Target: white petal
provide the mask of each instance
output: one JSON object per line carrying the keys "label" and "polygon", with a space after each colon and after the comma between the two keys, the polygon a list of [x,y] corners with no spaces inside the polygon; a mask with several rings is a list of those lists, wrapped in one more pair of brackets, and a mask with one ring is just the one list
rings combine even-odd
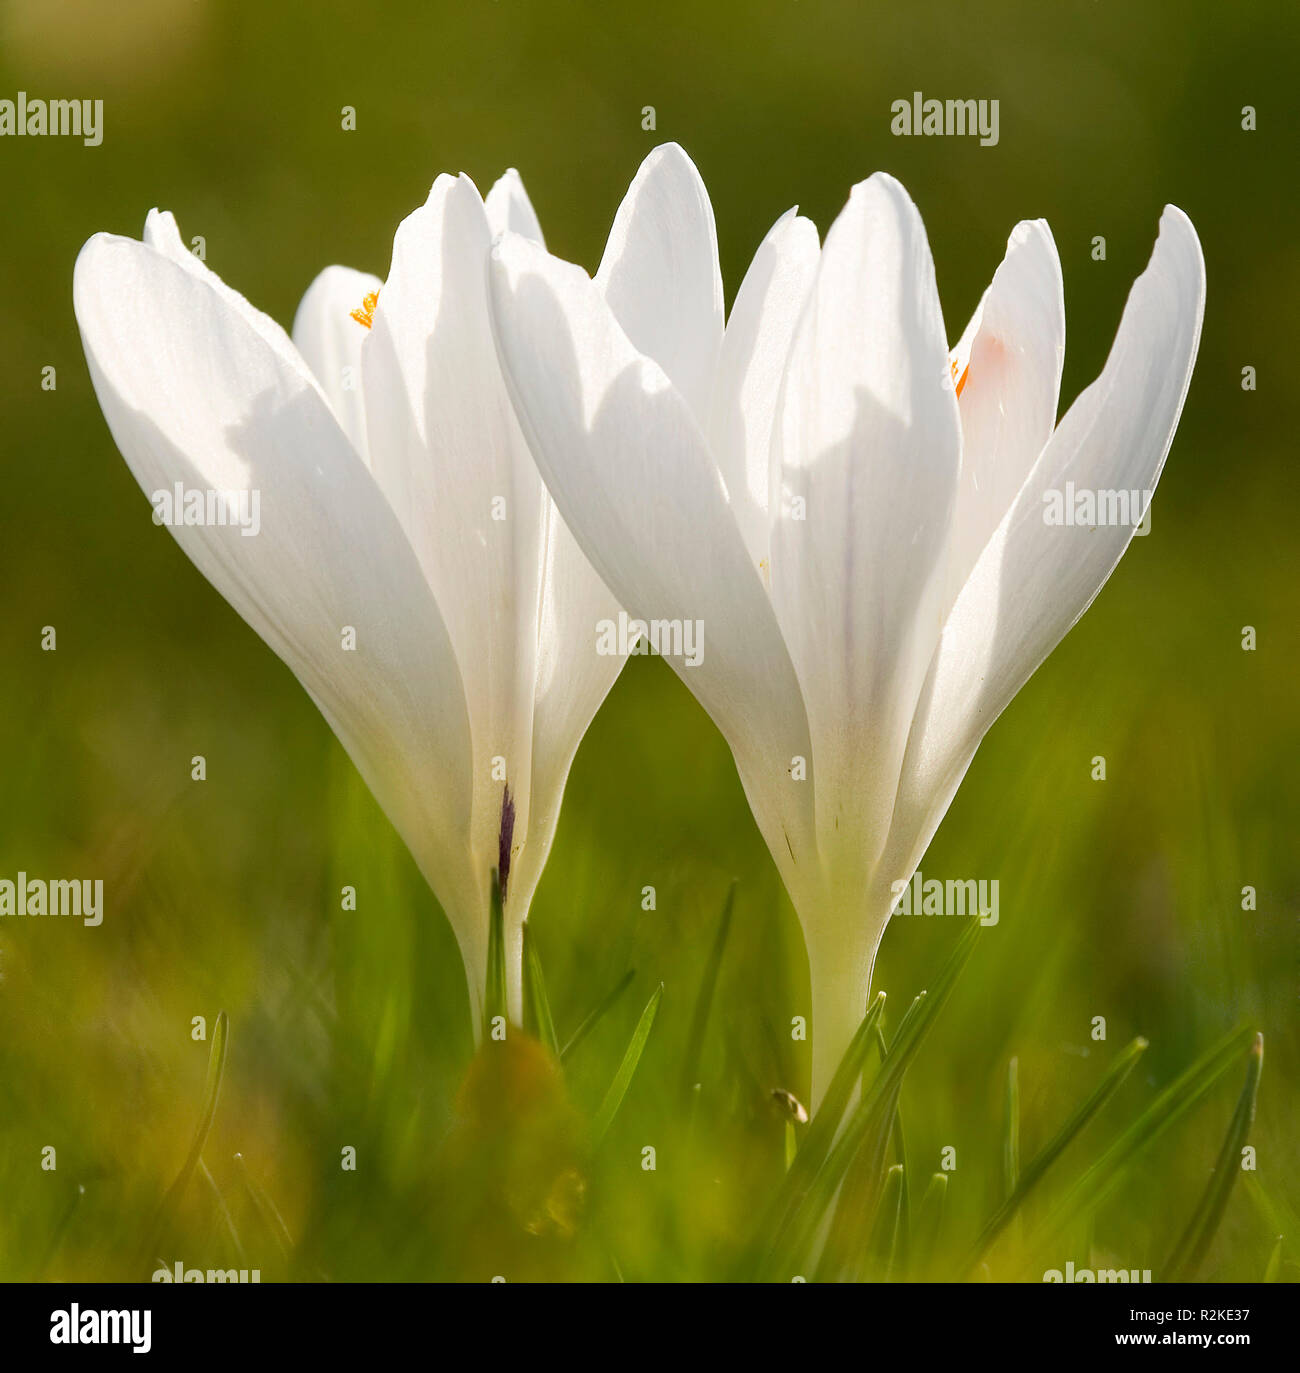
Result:
{"label": "white petal", "polygon": [[1009,237],[1007,253],[953,357],[963,435],[962,470],[948,564],[949,605],[963,586],[978,557],[1018,493],[1055,427],[1065,343],[1064,297],[1058,253],[1046,221],[1022,221]]}
{"label": "white petal", "polygon": [[486,214],[493,236],[509,231],[518,233],[540,244],[545,243],[539,221],[517,170],[510,168],[494,184],[485,200]]}
{"label": "white petal", "polygon": [[1151,262],[1132,288],[1115,342],[1100,377],[1079,396],[1055,432],[954,605],[935,656],[909,744],[891,845],[890,870],[900,879],[910,874],[947,808],[981,738],[1023,684],[1089,606],[1117,564],[1133,534],[1132,526],[1072,527],[1046,524],[1044,494],[1073,482],[1077,490],[1154,492],[1180,415],[1198,348],[1204,300],[1204,265],[1196,232],[1182,211],[1167,206]]}
{"label": "white petal", "polygon": [[367,425],[373,469],[407,533],[447,623],[463,676],[475,741],[475,841],[481,861],[494,864],[503,793],[492,760],[504,759],[505,780],[515,800],[517,830],[526,835],[542,551],[544,491],[502,382],[488,315],[486,269],[492,237],[481,198],[468,178],[438,177],[426,204],[401,223],[395,238],[392,262],[362,355]]}
{"label": "white petal", "polygon": [[507,236],[494,247],[492,270],[493,316],[505,373],[538,464],[571,532],[628,613],[644,620],[703,621],[703,655],[698,666],[664,655],[715,720],[731,746],[756,817],[783,872],[793,863],[811,860],[809,782],[792,782],[789,772],[794,755],[808,756],[806,724],[794,674],[769,602],[728,505],[724,488],[688,406],[658,365],[636,351],[585,272],[551,257],[517,236]]}
{"label": "white petal", "polygon": [[553,502],[548,499],[545,557],[539,628],[536,695],[534,708],[530,816],[524,851],[517,858],[511,879],[513,900],[526,910],[549,853],[568,775],[583,736],[626,662],[626,657],[598,654],[596,626],[619,616],[618,603],[569,532]]}
{"label": "white petal", "polygon": [[772,543],[772,595],[808,706],[817,776],[817,830],[824,854],[837,853],[832,865],[862,886],[883,843],[913,709],[942,623],[943,564],[960,463],[960,428],[933,265],[921,218],[901,185],[879,174],[857,187],[827,236],[811,298],[796,333],[774,428],[784,489]]}
{"label": "white petal", "polygon": [[243,318],[276,353],[283,362],[310,377],[310,370],[281,326],[272,318],[252,305],[244,296],[229,286],[184,245],[175,219],[171,212],[154,209],[147,214],[143,237],[145,243],[204,283]]}
{"label": "white petal", "polygon": [[625,333],[637,349],[658,364],[688,402],[699,424],[706,423],[723,330],[724,306],[714,218],[707,191],[693,162],[677,144],[667,144],[653,150],[642,164],[618,210],[595,281]]}
{"label": "white petal", "polygon": [[779,391],[796,326],[815,277],[820,250],[817,232],[812,222],[791,210],[779,219],[760,245],[740,287],[724,335],[710,413],[709,442],[727,487],[733,509],[755,565],[766,565],[770,550],[769,489],[772,478],[772,426]]}
{"label": "white petal", "polygon": [[381,284],[377,277],[342,266],[330,266],[317,276],[301,301],[293,325],[292,340],[319,383],[345,432],[362,458],[368,462],[362,382],[361,353],[368,329],[351,316],[353,311],[361,310],[366,297],[380,290]]}
{"label": "white petal", "polygon": [[[619,605],[574,540],[548,495],[542,502],[541,578],[533,716],[532,771],[528,784],[529,819],[521,850],[514,857],[510,880],[510,906],[527,911],[552,845],[568,774],[582,738],[627,659],[597,654],[595,625],[618,615]],[[494,185],[485,200],[487,218],[493,235],[514,232],[544,247],[542,230],[518,172],[511,168]]]}
{"label": "white petal", "polygon": [[[223,290],[147,245],[99,234],[85,245],[75,266],[74,303],[95,390],[116,441],[146,494],[183,482],[187,489],[258,492],[261,530],[250,538],[234,526],[180,525],[170,531],[196,566],[282,659],[312,696],[421,866],[470,956],[479,931],[463,915],[476,898],[477,875],[465,870],[464,833],[471,786],[468,727],[462,687],[442,619],[393,513],[304,369],[289,365]],[[356,651],[343,650],[343,627],[356,629]]]}

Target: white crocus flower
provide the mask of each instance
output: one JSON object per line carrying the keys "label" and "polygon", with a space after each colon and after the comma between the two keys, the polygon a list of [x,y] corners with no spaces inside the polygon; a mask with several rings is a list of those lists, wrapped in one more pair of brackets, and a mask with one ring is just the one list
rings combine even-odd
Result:
{"label": "white crocus flower", "polygon": [[[714,223],[705,189],[684,152],[659,148],[643,166],[596,280],[517,235],[505,234],[492,253],[493,318],[507,381],[537,461],[570,530],[632,616],[704,621],[703,662],[669,660],[727,737],[749,802],[804,927],[813,985],[814,1100],[820,1096],[864,1009],[874,958],[894,901],[890,885],[910,878],[991,723],[1098,593],[1129,542],[1132,525],[1064,526],[1045,522],[1044,493],[1063,487],[1150,492],[1155,486],[1181,410],[1199,340],[1204,284],[1202,253],[1189,220],[1168,207],[1151,263],[1133,288],[1104,371],[1056,424],[1064,341],[1062,274],[1047,224],[1023,222],[961,342],[950,353],[924,226],[903,187],[884,174],[857,185],[820,249],[814,225],[790,211],[766,236],[740,289],[724,334]],[[690,347],[663,345],[665,317],[690,322]]]}
{"label": "white crocus flower", "polygon": [[504,877],[509,1011],[520,1017],[522,925],[552,842],[565,783],[577,746],[624,660],[595,653],[595,623],[619,609],[559,519],[528,452],[501,377],[489,321],[486,269],[493,235],[508,228],[542,241],[519,177],[509,172],[483,201],[468,178],[438,177],[425,204],[399,225],[387,281],[331,266],[311,284],[290,337],[185,250],[171,214],[150,213],[142,242],[99,233],[84,246],[75,269],[75,307],[93,383],[114,438],[145,492],[257,493],[261,527],[252,537],[230,524],[177,522],[171,531],[191,560],[291,669],[323,713],[410,849],[454,927],[463,954],[478,1027],[486,970],[492,868]]}

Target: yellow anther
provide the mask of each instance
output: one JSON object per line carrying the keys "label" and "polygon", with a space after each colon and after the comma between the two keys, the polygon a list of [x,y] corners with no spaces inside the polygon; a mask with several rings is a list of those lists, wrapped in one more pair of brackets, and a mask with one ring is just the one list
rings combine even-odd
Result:
{"label": "yellow anther", "polygon": [[361,307],[350,311],[350,317],[358,323],[368,329],[373,326],[373,314],[377,304],[379,293],[377,289],[376,291],[365,294]]}
{"label": "yellow anther", "polygon": [[958,364],[957,359],[953,358],[950,363],[952,377],[955,384],[956,397],[960,398],[969,375],[969,361],[958,377]]}

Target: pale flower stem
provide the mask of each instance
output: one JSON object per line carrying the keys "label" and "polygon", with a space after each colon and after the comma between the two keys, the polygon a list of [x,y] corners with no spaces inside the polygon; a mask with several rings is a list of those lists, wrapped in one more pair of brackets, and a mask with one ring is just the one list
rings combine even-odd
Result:
{"label": "pale flower stem", "polygon": [[506,919],[504,930],[504,945],[507,1003],[507,1016],[511,1026],[523,1026],[523,921]]}
{"label": "pale flower stem", "polygon": [[[506,1016],[510,1027],[523,1027],[523,921],[507,917],[503,924],[503,954],[506,996]],[[486,955],[481,955],[476,960],[466,956],[466,967],[470,988],[470,1008],[475,1047],[481,1045],[485,1031],[485,998],[488,980]]]}
{"label": "pale flower stem", "polygon": [[870,952],[848,949],[841,942],[825,939],[809,941],[812,1018],[812,1062],[811,1111],[815,1114],[839,1064],[866,1012],[874,954]]}

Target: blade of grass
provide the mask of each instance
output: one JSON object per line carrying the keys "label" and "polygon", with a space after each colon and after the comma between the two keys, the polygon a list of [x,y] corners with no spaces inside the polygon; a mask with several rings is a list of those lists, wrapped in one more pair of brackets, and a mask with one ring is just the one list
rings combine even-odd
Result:
{"label": "blade of grass", "polygon": [[1300,1234],[1300,1218],[1279,1196],[1273,1195],[1264,1187],[1257,1171],[1244,1173],[1242,1184],[1269,1231],[1281,1239]]}
{"label": "blade of grass", "polygon": [[152,1220],[144,1245],[141,1266],[149,1259],[168,1213],[173,1207],[189,1182],[198,1165],[215,1116],[225,1069],[228,1046],[228,1017],[223,1009],[217,1016],[211,1042],[200,1115],[190,1149],[180,1171],[164,1196]]}
{"label": "blade of grass", "polygon": [[1121,1184],[1131,1163],[1169,1128],[1193,1109],[1231,1067],[1252,1037],[1252,1031],[1244,1027],[1229,1033],[1184,1071],[1075,1182],[1036,1233],[1041,1236],[1057,1231],[1084,1213],[1094,1210]]}
{"label": "blade of grass", "polygon": [[1263,1035],[1256,1034],[1247,1062],[1246,1079],[1206,1189],[1165,1267],[1166,1281],[1187,1282],[1194,1278],[1219,1227],[1235,1182],[1241,1170],[1241,1153],[1246,1144],[1254,1121],[1259,1082],[1263,1064]]}
{"label": "blade of grass", "polygon": [[813,1118],[800,1151],[799,1164],[801,1172],[806,1172],[810,1179],[829,1151],[846,1110],[859,1087],[866,1060],[875,1041],[877,1026],[886,1002],[886,995],[883,991],[877,994],[854,1035]]}
{"label": "blade of grass", "polygon": [[734,880],[728,889],[722,913],[706,965],[691,1019],[684,1060],[683,1094],[688,1097],[695,1085],[709,1017],[731,924],[737,884]]}
{"label": "blade of grass", "polygon": [[1015,1191],[1018,1183],[1020,1170],[1020,1100],[1018,1058],[1012,1055],[1008,1064],[1004,1117],[1003,1167],[1004,1173],[1004,1195],[1009,1198]]}
{"label": "blade of grass", "polygon": [[901,1237],[903,1226],[903,1201],[905,1170],[900,1163],[889,1167],[869,1249],[869,1260],[866,1271],[873,1272],[880,1281],[891,1281],[899,1265]]}
{"label": "blade of grass", "polygon": [[635,976],[635,968],[630,968],[604,998],[588,1013],[560,1052],[560,1056],[562,1063],[590,1033],[604,1016],[609,1011],[631,984]]}
{"label": "blade of grass", "polygon": [[273,1237],[283,1258],[288,1259],[294,1243],[284,1219],[268,1193],[260,1185],[252,1175],[241,1152],[235,1152],[234,1159],[245,1187],[263,1224]]}
{"label": "blade of grass", "polygon": [[789,1219],[806,1192],[830,1149],[845,1111],[860,1080],[863,1066],[874,1042],[875,1027],[885,1004],[885,993],[881,992],[876,997],[854,1035],[834,1075],[820,1107],[814,1116],[759,1229],[759,1235],[776,1235]]}
{"label": "blade of grass", "polygon": [[739,1109],[742,1101],[754,1106],[771,1097],[751,1063],[748,1047],[743,1041],[735,1025],[727,1025],[723,1032],[724,1054],[724,1080],[733,1091],[735,1099],[734,1105]]}
{"label": "blade of grass", "polygon": [[946,1173],[934,1173],[919,1205],[915,1233],[912,1244],[912,1275],[923,1281],[933,1268],[936,1258],[946,1210],[946,1196],[949,1178]]}
{"label": "blade of grass", "polygon": [[789,1080],[788,1059],[786,1048],[787,1040],[777,1034],[767,1010],[761,1010],[759,1017],[759,1024],[762,1034],[762,1041],[767,1051],[768,1069],[768,1077],[774,1081]]}
{"label": "blade of grass", "polygon": [[1284,1248],[1284,1236],[1278,1235],[1266,1266],[1263,1278],[1264,1283],[1277,1283],[1280,1274]]}
{"label": "blade of grass", "polygon": [[980,926],[972,924],[961,936],[930,990],[921,992],[914,1000],[901,1022],[869,1092],[853,1113],[824,1166],[831,1167],[838,1153],[844,1166],[840,1168],[840,1177],[884,1100],[891,1100],[908,1067],[918,1051],[931,1025],[948,998],[973,949]]}
{"label": "blade of grass", "polygon": [[[900,1206],[900,1234],[901,1262],[907,1266],[911,1232],[911,1211],[906,1142],[900,1106],[896,1097],[892,1128],[892,1139],[896,1163],[902,1167]],[[881,1053],[881,1065],[883,1066],[886,1050],[883,1033],[878,1031],[878,1047]]]}
{"label": "blade of grass", "polygon": [[85,1194],[86,1190],[84,1183],[79,1182],[74,1185],[67,1205],[54,1229],[42,1260],[37,1270],[38,1280],[45,1280],[47,1273],[59,1251]]}
{"label": "blade of grass", "polygon": [[618,1069],[597,1112],[593,1125],[593,1141],[598,1145],[610,1126],[624,1098],[643,1053],[663,996],[664,984],[660,982],[640,1018]]}
{"label": "blade of grass", "polygon": [[881,1208],[887,1206],[887,1155],[897,1109],[898,1089],[896,1085],[889,1101],[883,1105],[846,1175],[834,1204],[831,1222],[815,1273],[815,1281],[865,1282],[876,1274],[873,1264],[878,1256],[873,1246],[876,1227]]}
{"label": "blade of grass", "polygon": [[[840,1190],[815,1277],[816,1281],[864,1282],[878,1278],[882,1260],[874,1240],[864,1244],[862,1236],[874,1237],[881,1207],[887,1212],[891,1204],[902,1213],[899,1221],[906,1225],[907,1181],[905,1166],[898,1176],[899,1195],[895,1201],[888,1191],[890,1180],[886,1167],[891,1138],[897,1155],[896,1164],[905,1165],[905,1151],[898,1103],[902,1080],[898,1081],[888,1107],[881,1110],[877,1126],[871,1130],[848,1172]],[[879,1020],[874,1034],[882,1070],[887,1062],[889,1049]],[[896,1041],[908,1022],[906,1016],[895,1035]]]}
{"label": "blade of grass", "polygon": [[902,1171],[900,1181],[900,1225],[898,1235],[898,1248],[896,1268],[905,1272],[911,1267],[911,1236],[912,1230],[910,1185],[901,1113],[896,1105],[894,1124],[895,1156]]}
{"label": "blade of grass", "polygon": [[198,1164],[199,1175],[203,1178],[212,1194],[227,1233],[242,1264],[246,1259],[246,1253],[237,1228],[231,1215],[219,1186],[201,1157]]}
{"label": "blade of grass", "polygon": [[963,1269],[967,1273],[974,1268],[1003,1230],[1018,1213],[1028,1197],[1051,1167],[1126,1079],[1148,1046],[1145,1038],[1137,1037],[1121,1052],[1092,1093],[1077,1107],[1054,1137],[1028,1164],[1008,1197],[983,1227]]}
{"label": "blade of grass", "polygon": [[215,1116],[223,1079],[228,1049],[228,1017],[224,1010],[218,1013],[214,1028],[205,1081],[201,1112],[190,1150],[181,1170],[164,1199],[164,1206],[181,1193],[197,1167]]}
{"label": "blade of grass", "polygon": [[541,963],[529,922],[525,920],[523,927],[523,951],[527,995],[525,1001],[526,1028],[554,1055],[558,1057],[559,1052],[555,1029],[544,980]]}
{"label": "blade of grass", "polygon": [[973,923],[962,934],[930,991],[916,997],[899,1027],[884,1065],[839,1135],[793,1214],[781,1227],[771,1246],[767,1268],[779,1269],[801,1258],[811,1245],[860,1147],[880,1128],[882,1120],[890,1123],[901,1082],[936,1016],[943,1007],[972,951],[981,926]]}

